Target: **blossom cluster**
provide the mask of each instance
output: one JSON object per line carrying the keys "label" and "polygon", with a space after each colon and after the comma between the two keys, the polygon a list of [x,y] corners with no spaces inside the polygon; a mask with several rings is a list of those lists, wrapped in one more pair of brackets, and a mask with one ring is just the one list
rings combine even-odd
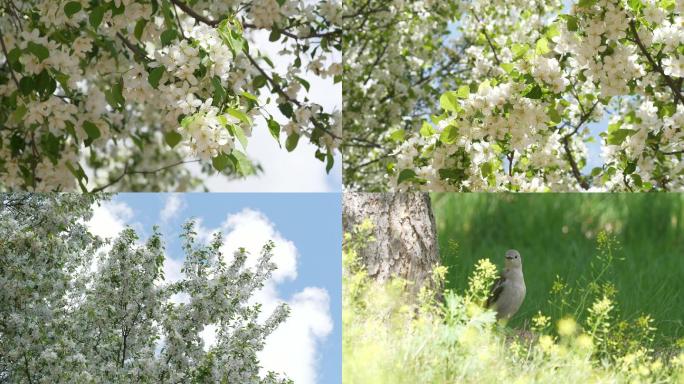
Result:
{"label": "blossom cluster", "polygon": [[[3,143],[0,176],[2,189],[71,190],[75,187],[89,190],[105,188],[144,189],[179,189],[202,183],[181,164],[197,159],[211,163],[217,171],[241,173],[247,168],[248,154],[235,154],[232,166],[224,161],[235,149],[232,141],[249,137],[256,115],[269,123],[267,129],[279,140],[281,116],[265,113],[264,106],[278,99],[278,106],[288,123],[296,121],[293,109],[313,107],[306,95],[282,91],[298,84],[309,90],[309,80],[332,76],[339,82],[340,31],[338,26],[341,5],[338,0],[326,0],[304,4],[297,1],[183,1],[153,2],[138,0],[92,2],[32,0],[23,2],[0,15],[1,62],[0,83],[3,128],[0,139]],[[331,158],[340,141],[322,140],[326,133],[336,137],[332,111],[321,111],[314,119],[315,124],[303,123],[298,129]],[[224,128],[227,135],[209,118],[207,124],[194,126],[196,132],[187,135],[180,123],[186,116],[224,116],[230,110],[239,111],[240,117],[230,124],[241,130]],[[271,33],[270,39],[281,48],[282,59],[289,62],[286,73],[281,74],[256,40],[263,28]],[[37,175],[39,165],[47,162],[57,169],[58,180]],[[216,111],[203,106],[208,102]]]}
{"label": "blossom cluster", "polygon": [[[386,156],[387,181],[376,180],[374,185],[404,190],[418,187],[427,190],[502,191],[630,190],[678,189],[684,187],[681,112],[684,106],[681,72],[684,42],[684,19],[680,5],[669,2],[623,2],[597,0],[580,2],[572,6],[569,13],[562,13],[559,2],[546,2],[533,10],[513,1],[499,7],[479,1],[463,4],[458,30],[463,34],[467,69],[456,86],[440,94],[441,114],[415,113],[411,123],[406,118],[386,132],[396,147]],[[587,126],[604,118],[610,120],[607,129],[600,133],[602,164],[587,171],[587,142],[595,140]],[[377,156],[365,156],[369,164]]]}
{"label": "blossom cluster", "polygon": [[[181,238],[185,255],[181,279],[164,280],[166,252],[162,235],[156,227],[147,240],[142,241],[134,229],[127,227],[104,248],[105,241],[91,234],[84,223],[92,216],[92,205],[103,197],[98,195],[65,193],[61,194],[0,194],[0,245],[7,257],[0,272],[0,316],[3,320],[0,376],[16,382],[128,382],[133,379],[150,382],[218,382],[226,380],[232,383],[289,384],[290,380],[274,372],[262,373],[257,354],[264,348],[264,340],[287,318],[289,311],[285,305],[278,306],[265,320],[261,320],[261,305],[253,303],[253,296],[270,277],[275,268],[272,243],[267,243],[253,265],[248,265],[245,250],[240,250],[230,257],[222,256],[220,250],[224,242],[218,233],[208,245],[198,239],[192,221],[184,225]],[[212,326],[216,331],[216,343],[208,346],[201,335]]]}

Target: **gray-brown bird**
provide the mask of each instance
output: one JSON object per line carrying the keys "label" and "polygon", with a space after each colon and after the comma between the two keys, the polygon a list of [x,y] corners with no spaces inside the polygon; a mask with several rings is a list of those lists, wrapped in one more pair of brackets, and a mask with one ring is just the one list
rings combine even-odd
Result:
{"label": "gray-brown bird", "polygon": [[505,252],[505,268],[491,289],[489,297],[486,303],[487,308],[494,309],[497,313],[497,320],[508,320],[518,311],[525,297],[526,291],[522,267],[522,260],[518,251],[512,249]]}

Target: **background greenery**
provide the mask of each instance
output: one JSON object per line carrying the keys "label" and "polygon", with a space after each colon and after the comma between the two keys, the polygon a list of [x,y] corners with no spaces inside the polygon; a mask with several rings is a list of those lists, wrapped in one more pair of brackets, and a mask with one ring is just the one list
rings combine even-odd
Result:
{"label": "background greenery", "polygon": [[591,262],[598,256],[596,235],[603,229],[613,235],[620,244],[615,254],[616,260],[608,271],[607,278],[613,282],[617,291],[615,298],[622,317],[632,320],[644,313],[652,315],[658,329],[656,342],[668,344],[684,337],[684,194],[434,194],[432,198],[443,262],[448,268],[447,287],[462,290],[467,287],[467,278],[478,259],[488,258],[502,269],[504,252],[510,248],[518,249],[523,257],[527,296],[520,310],[509,324],[512,328],[526,326],[537,310],[549,314],[552,310],[549,304],[550,292],[557,275],[568,283],[570,287],[582,285],[591,279]]}

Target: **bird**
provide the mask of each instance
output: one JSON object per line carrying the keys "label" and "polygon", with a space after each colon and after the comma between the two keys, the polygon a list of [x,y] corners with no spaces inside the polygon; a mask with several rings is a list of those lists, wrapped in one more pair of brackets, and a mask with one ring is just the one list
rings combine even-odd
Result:
{"label": "bird", "polygon": [[526,288],[523,275],[522,264],[522,258],[517,250],[511,249],[505,252],[505,268],[493,285],[486,303],[486,307],[495,310],[497,320],[507,321],[518,311],[526,295]]}

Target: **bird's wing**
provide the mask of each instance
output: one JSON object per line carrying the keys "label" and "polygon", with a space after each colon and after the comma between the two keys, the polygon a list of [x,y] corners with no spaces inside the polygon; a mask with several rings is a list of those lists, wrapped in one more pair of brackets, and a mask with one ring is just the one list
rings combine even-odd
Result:
{"label": "bird's wing", "polygon": [[497,301],[504,288],[505,276],[501,275],[495,282],[492,287],[488,298],[486,303],[486,307],[488,308]]}

